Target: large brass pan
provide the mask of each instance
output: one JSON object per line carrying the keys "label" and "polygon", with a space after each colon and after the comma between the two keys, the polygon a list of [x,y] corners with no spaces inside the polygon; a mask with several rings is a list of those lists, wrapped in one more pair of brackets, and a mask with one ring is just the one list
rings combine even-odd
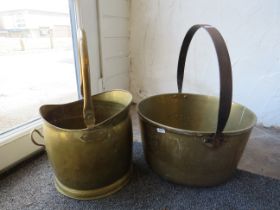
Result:
{"label": "large brass pan", "polygon": [[[77,199],[93,199],[106,196],[120,189],[129,181],[132,163],[132,131],[131,120],[129,114],[129,107],[133,98],[129,92],[122,90],[115,90],[106,92],[91,96],[90,91],[90,84],[88,66],[88,60],[86,46],[86,41],[79,45],[83,48],[81,58],[82,68],[81,75],[83,79],[83,90],[84,100],[77,101],[72,103],[59,105],[45,105],[40,108],[40,113],[43,120],[43,129],[45,146],[49,160],[53,168],[55,175],[55,183],[58,191],[67,196]],[[38,145],[34,139],[34,133],[40,132],[36,129],[31,136],[34,143]]]}
{"label": "large brass pan", "polygon": [[[213,186],[224,182],[231,177],[236,168],[249,137],[252,128],[256,122],[256,117],[254,113],[244,106],[231,102],[232,98],[232,81],[230,60],[224,40],[218,31],[214,28],[208,25],[195,25],[188,31],[183,42],[179,58],[177,79],[179,94],[175,93],[158,95],[147,98],[141,101],[138,106],[138,112],[140,119],[143,145],[145,157],[151,168],[159,175],[165,179],[176,183],[197,186]],[[183,80],[185,61],[188,49],[193,36],[199,28],[204,28],[210,35],[215,46],[218,58],[220,73],[220,99],[216,97],[204,95],[181,93]]]}

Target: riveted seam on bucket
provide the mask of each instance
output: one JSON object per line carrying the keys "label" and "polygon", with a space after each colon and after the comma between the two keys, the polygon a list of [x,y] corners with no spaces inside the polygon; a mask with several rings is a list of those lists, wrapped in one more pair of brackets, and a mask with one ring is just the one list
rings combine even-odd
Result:
{"label": "riveted seam on bucket", "polygon": [[208,136],[204,136],[202,139],[203,144],[208,147],[214,149],[219,147],[223,145],[225,142],[226,141],[223,134],[218,134],[220,135],[214,134],[212,134]]}

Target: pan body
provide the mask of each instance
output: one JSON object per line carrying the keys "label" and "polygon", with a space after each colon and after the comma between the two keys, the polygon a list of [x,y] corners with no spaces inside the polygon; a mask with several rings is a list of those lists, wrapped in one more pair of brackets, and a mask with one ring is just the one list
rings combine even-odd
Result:
{"label": "pan body", "polygon": [[218,107],[218,98],[210,96],[191,94],[175,94],[158,95],[147,98],[141,101],[138,106],[138,112],[140,121],[143,147],[146,160],[154,172],[163,178],[172,182],[194,186],[212,186],[220,184],[229,179],[233,174],[240,159],[250,135],[252,128],[256,122],[256,118],[255,114],[244,106],[234,103],[232,105],[230,116],[223,134],[223,140],[221,144],[216,147],[204,141],[215,132],[217,123]]}

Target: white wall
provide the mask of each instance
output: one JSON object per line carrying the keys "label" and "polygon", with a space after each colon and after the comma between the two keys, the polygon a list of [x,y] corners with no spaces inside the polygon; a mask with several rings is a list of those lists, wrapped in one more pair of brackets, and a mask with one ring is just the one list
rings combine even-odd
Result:
{"label": "white wall", "polygon": [[120,89],[129,89],[129,27],[130,5],[128,0],[98,0],[99,11],[100,35],[102,76],[103,80],[103,90]]}
{"label": "white wall", "polygon": [[95,93],[113,89],[129,89],[129,70],[130,66],[129,59],[129,41],[130,1],[126,0],[77,0],[81,18],[81,25],[85,30],[87,34],[88,47],[90,60],[90,65],[92,85],[92,93]]}
{"label": "white wall", "polygon": [[99,41],[99,27],[98,18],[97,1],[99,0],[72,0],[74,5],[75,5],[78,18],[78,26],[85,30],[87,37],[87,41],[89,60],[90,71],[91,83],[91,91],[93,95],[102,91],[102,84],[100,84],[101,77],[101,73],[100,50],[100,46],[98,45]]}
{"label": "white wall", "polygon": [[[233,66],[233,100],[247,106],[257,114],[259,122],[267,126],[274,125],[280,126],[280,0],[250,0],[246,1],[240,0],[231,1],[215,0],[210,1],[204,0],[132,0],[131,23],[131,81],[130,86],[136,102],[144,97],[160,93],[177,91],[176,80],[177,61],[182,40],[186,32],[193,24],[202,23],[208,23],[218,28],[226,41]],[[202,30],[196,36],[192,43],[186,66],[188,71],[185,73],[184,92],[194,92],[213,95],[218,95],[218,71],[215,51],[208,35]]]}

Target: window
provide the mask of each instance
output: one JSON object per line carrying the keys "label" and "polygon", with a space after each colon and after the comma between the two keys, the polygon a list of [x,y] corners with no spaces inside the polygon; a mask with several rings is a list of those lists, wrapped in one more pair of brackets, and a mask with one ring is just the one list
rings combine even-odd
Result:
{"label": "window", "polygon": [[39,107],[43,104],[50,103],[62,103],[72,101],[77,99],[76,77],[73,53],[69,12],[67,0],[55,1],[31,0],[27,1],[15,0],[11,0],[1,4],[0,19],[0,67],[0,105],[1,120],[0,123],[0,135],[14,128],[39,118],[38,111]]}
{"label": "window", "polygon": [[77,83],[80,71],[75,71],[79,66],[77,56],[77,50],[75,46],[72,50],[72,44],[77,47],[76,32],[76,19],[80,26],[86,31],[89,57],[92,94],[116,88],[128,89],[128,76],[130,60],[129,55],[129,0],[123,0],[32,0],[12,0],[8,1],[0,0],[0,16],[4,14],[0,21],[0,131],[0,173],[17,162],[38,151],[39,147],[32,144],[30,138],[30,133],[32,129],[41,127],[38,110],[42,104],[61,103],[77,100],[79,92]]}
{"label": "window", "polygon": [[[28,150],[33,151],[34,147],[27,149],[19,149],[21,145],[31,145],[29,135],[30,130],[36,126],[40,126],[39,107],[44,104],[63,103],[74,101],[78,99],[76,71],[74,57],[68,0],[62,0],[58,1],[54,0],[28,0],[24,1],[20,0],[11,0],[9,1],[0,1],[0,90],[0,171],[12,161],[8,159],[13,153],[20,158],[23,154],[21,150]],[[13,151],[5,149],[1,150],[1,146],[7,145],[7,139],[17,139],[20,143],[9,148],[14,148]]]}

